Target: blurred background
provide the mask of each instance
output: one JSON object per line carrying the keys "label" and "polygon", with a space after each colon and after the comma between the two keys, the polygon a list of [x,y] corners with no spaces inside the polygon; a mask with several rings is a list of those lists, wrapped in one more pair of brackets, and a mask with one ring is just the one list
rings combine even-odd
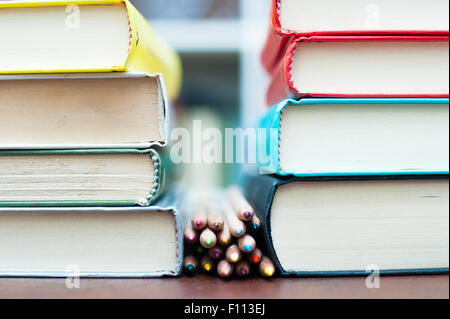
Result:
{"label": "blurred background", "polygon": [[[201,120],[203,129],[210,127],[224,128],[249,127],[255,126],[260,116],[265,109],[265,93],[269,80],[260,63],[260,54],[265,41],[269,24],[270,0],[265,0],[130,0],[148,20],[154,29],[178,51],[182,58],[184,74],[182,96],[174,106],[176,111],[177,125],[192,129],[192,120]],[[225,186],[238,180],[241,166],[236,164],[190,164],[184,167],[184,179],[189,186],[195,189],[211,189]]]}

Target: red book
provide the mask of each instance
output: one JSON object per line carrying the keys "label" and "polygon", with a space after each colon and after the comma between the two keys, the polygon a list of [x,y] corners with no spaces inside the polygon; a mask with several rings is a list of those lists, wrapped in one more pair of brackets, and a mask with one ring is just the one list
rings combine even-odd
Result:
{"label": "red book", "polygon": [[445,98],[449,96],[449,55],[448,36],[340,36],[336,37],[324,36],[315,36],[311,37],[301,37],[292,41],[273,75],[273,80],[268,92],[267,101],[269,106],[288,98],[319,97],[436,97]]}
{"label": "red book", "polygon": [[315,36],[349,36],[370,35],[375,36],[398,35],[449,35],[449,0],[433,0],[432,2],[423,0],[379,0],[371,3],[359,0],[348,0],[341,2],[334,0],[272,0],[271,21],[268,38],[262,56],[262,62],[267,71],[273,73],[278,62],[282,57],[291,39],[298,37]]}

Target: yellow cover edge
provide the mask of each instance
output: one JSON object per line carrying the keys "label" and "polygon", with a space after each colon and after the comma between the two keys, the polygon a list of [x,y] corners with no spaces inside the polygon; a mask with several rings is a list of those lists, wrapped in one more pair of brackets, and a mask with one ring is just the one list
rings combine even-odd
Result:
{"label": "yellow cover edge", "polygon": [[127,71],[140,72],[145,72],[149,74],[162,73],[168,93],[170,99],[176,99],[181,91],[182,75],[182,69],[181,60],[179,56],[154,30],[148,22],[134,6],[127,0],[123,1],[128,11],[131,31],[131,41],[129,54],[125,63],[125,68]]}
{"label": "yellow cover edge", "polygon": [[41,1],[18,1],[0,2],[0,8],[28,7],[32,7],[55,6],[64,6],[72,4],[77,5],[85,5],[108,4],[121,4],[126,0],[82,0],[66,1],[43,0]]}

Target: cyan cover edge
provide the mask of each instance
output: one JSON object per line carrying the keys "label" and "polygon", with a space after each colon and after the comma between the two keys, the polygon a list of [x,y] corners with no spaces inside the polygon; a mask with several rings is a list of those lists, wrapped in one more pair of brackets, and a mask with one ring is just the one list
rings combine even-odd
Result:
{"label": "cyan cover edge", "polygon": [[281,117],[281,114],[284,108],[294,100],[285,100],[274,106],[270,108],[266,114],[262,118],[259,123],[259,128],[268,129],[269,131],[269,135],[266,134],[266,140],[262,141],[259,137],[258,139],[258,148],[263,150],[265,155],[269,149],[271,157],[272,155],[270,168],[259,161],[262,159],[258,159],[258,164],[262,171],[269,173],[276,173],[280,171],[279,166],[279,155],[278,151],[279,147],[279,129]]}

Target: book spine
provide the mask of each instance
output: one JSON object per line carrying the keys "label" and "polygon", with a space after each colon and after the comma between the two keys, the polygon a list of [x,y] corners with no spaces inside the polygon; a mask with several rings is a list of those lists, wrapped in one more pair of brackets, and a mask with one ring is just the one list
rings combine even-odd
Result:
{"label": "book spine", "polygon": [[261,172],[268,174],[281,174],[280,153],[281,130],[283,110],[292,100],[285,100],[272,107],[260,121],[259,128],[265,130],[266,139],[258,139],[258,146],[265,154],[269,153],[267,157],[269,162],[264,163],[260,158],[258,164]]}
{"label": "book spine", "polygon": [[246,178],[244,183],[245,187],[244,188],[246,197],[255,212],[262,221],[262,225],[261,229],[265,243],[266,243],[267,253],[281,274],[286,274],[280,263],[273,245],[271,234],[271,227],[270,223],[271,215],[271,208],[274,196],[279,183],[277,179],[270,175],[253,175]]}
{"label": "book spine", "polygon": [[271,15],[270,19],[268,35],[264,46],[261,54],[261,58],[262,64],[265,69],[269,74],[274,75],[276,72],[278,63],[282,58],[286,51],[288,47],[290,42],[296,37],[289,32],[282,29],[279,18],[279,12],[280,0],[272,0],[271,9]]}
{"label": "book spine", "polygon": [[164,275],[172,277],[177,277],[182,275],[184,255],[184,244],[183,229],[182,212],[180,211],[180,207],[182,200],[184,197],[184,192],[177,186],[175,186],[170,188],[164,196],[163,196],[148,209],[154,209],[158,208],[166,211],[173,214],[175,218],[175,239],[177,247],[176,257],[177,261],[177,266],[175,271],[169,271]]}
{"label": "book spine", "polygon": [[268,106],[272,106],[286,99],[295,98],[301,97],[301,94],[296,91],[292,89],[293,85],[291,78],[292,78],[291,73],[292,60],[294,55],[298,40],[298,39],[291,42],[285,54],[279,62],[274,73],[273,72],[272,80],[268,89],[266,97],[266,101]]}
{"label": "book spine", "polygon": [[125,67],[127,71],[144,72],[151,74],[162,73],[168,92],[169,98],[174,99],[178,97],[181,88],[182,74],[181,60],[177,53],[158,35],[134,6],[128,0],[124,1],[127,8],[129,16],[130,45],[128,58]]}

